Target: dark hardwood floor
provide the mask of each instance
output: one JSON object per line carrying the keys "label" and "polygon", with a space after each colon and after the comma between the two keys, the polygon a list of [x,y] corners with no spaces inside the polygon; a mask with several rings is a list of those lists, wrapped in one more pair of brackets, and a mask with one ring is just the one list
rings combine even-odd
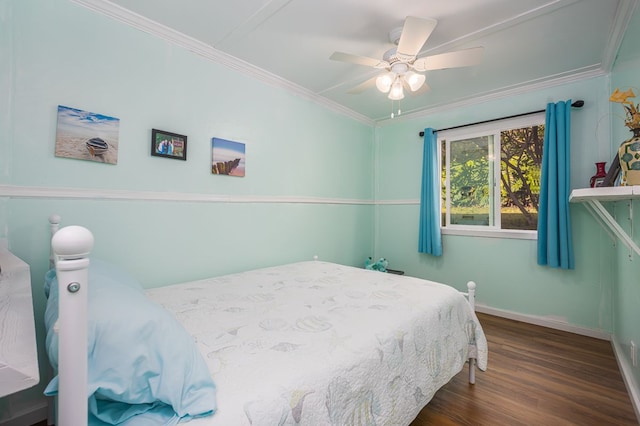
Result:
{"label": "dark hardwood floor", "polygon": [[487,337],[489,348],[489,360],[487,372],[477,372],[475,385],[468,384],[468,368],[466,368],[436,393],[433,399],[421,412],[411,426],[443,425],[637,425],[638,421],[614,356],[610,342],[487,315],[479,314],[479,318]]}

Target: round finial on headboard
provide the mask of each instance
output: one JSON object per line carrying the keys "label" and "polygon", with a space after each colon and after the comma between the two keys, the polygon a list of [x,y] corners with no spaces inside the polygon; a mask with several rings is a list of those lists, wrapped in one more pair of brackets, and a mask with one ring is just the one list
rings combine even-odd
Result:
{"label": "round finial on headboard", "polygon": [[56,232],[52,239],[52,247],[58,257],[64,259],[76,259],[88,256],[94,244],[94,238],[91,232],[86,228],[79,226],[67,226]]}
{"label": "round finial on headboard", "polygon": [[467,288],[470,290],[475,290],[477,285],[476,284],[474,281],[469,281],[467,284]]}
{"label": "round finial on headboard", "polygon": [[49,217],[49,221],[51,225],[56,225],[60,224],[61,220],[61,216],[57,215],[52,215]]}

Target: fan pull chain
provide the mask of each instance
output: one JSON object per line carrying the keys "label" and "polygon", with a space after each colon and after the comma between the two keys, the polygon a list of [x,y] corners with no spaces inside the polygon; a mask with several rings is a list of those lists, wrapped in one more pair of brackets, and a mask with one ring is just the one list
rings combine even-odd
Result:
{"label": "fan pull chain", "polygon": [[[391,108],[392,110],[391,115],[390,115],[392,119],[396,116],[393,110],[394,110],[394,101],[392,100]],[[400,116],[401,114],[400,101],[398,101],[398,107],[397,116]]]}

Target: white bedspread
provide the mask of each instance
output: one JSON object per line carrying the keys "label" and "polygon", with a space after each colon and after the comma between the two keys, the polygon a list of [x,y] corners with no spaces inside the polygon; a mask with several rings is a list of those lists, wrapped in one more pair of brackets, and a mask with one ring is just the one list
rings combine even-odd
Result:
{"label": "white bedspread", "polygon": [[214,416],[190,421],[189,426],[218,425],[370,425],[379,424],[408,425],[438,390],[463,368],[468,355],[470,341],[476,343],[479,369],[485,370],[487,362],[487,344],[482,329],[464,296],[451,287],[433,282],[317,261],[310,261],[148,290],[148,296],[171,311],[194,337],[217,385],[218,412]]}

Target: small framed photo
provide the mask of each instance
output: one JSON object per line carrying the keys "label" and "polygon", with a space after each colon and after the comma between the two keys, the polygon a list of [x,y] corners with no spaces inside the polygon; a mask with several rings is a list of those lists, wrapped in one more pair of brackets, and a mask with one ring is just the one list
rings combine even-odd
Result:
{"label": "small framed photo", "polygon": [[187,160],[187,136],[161,130],[152,129],[151,150],[151,155],[155,156],[183,160]]}

